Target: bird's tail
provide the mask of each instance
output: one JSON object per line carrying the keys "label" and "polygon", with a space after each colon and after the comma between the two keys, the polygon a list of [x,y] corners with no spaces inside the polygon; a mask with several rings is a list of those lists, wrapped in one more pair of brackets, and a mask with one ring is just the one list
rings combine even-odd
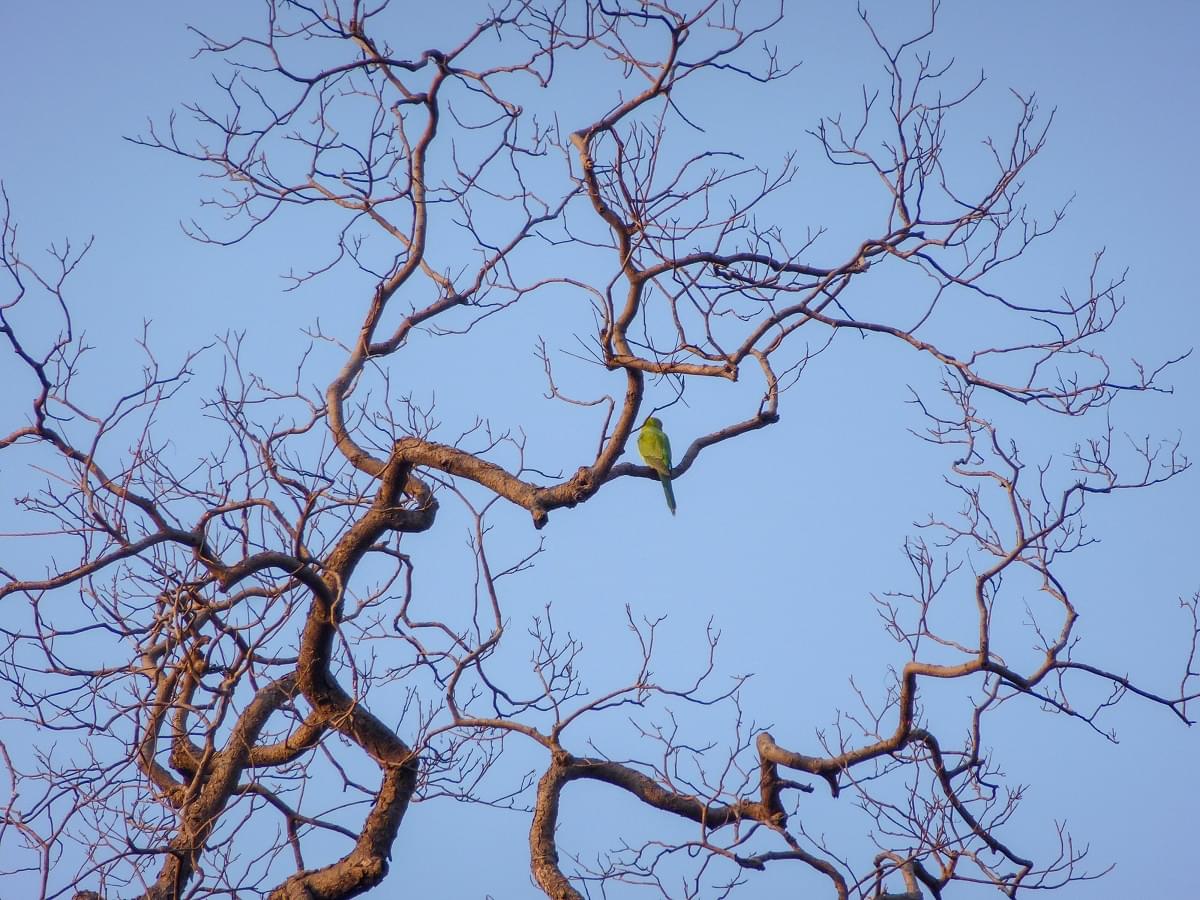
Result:
{"label": "bird's tail", "polygon": [[671,480],[668,476],[660,475],[660,479],[663,487],[668,507],[672,514],[676,515],[676,505]]}

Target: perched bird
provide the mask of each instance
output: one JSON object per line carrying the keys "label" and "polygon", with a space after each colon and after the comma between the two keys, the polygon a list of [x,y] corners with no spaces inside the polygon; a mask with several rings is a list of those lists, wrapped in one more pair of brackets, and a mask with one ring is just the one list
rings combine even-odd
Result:
{"label": "perched bird", "polygon": [[668,507],[673,515],[677,511],[671,481],[671,452],[669,439],[662,429],[662,423],[658,418],[651,416],[646,419],[638,439],[638,449],[646,464],[657,472],[662,483]]}

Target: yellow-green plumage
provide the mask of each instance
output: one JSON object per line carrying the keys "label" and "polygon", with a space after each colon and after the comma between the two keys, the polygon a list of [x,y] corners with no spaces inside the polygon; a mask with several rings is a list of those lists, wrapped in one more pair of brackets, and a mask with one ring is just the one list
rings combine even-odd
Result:
{"label": "yellow-green plumage", "polygon": [[645,462],[658,474],[664,490],[668,507],[673,515],[677,511],[671,481],[671,455],[670,442],[662,428],[662,421],[650,415],[645,422],[638,439],[638,449]]}

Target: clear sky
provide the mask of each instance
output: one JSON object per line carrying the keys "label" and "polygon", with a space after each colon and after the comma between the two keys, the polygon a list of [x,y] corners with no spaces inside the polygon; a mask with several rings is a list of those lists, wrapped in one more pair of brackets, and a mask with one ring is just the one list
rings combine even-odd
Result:
{"label": "clear sky", "polygon": [[[849,678],[874,697],[888,666],[903,664],[902,651],[883,636],[870,595],[910,586],[901,546],[914,521],[958,507],[940,475],[951,457],[914,440],[906,383],[935,389],[938,370],[875,343],[844,342],[784,398],[781,424],[709,453],[676,486],[680,515],[671,520],[650,482],[626,478],[578,510],[556,512],[546,533],[548,552],[513,590],[510,617],[519,624],[552,600],[562,623],[594,638],[585,660],[597,689],[622,672],[607,649],[625,642],[623,603],[648,616],[668,613],[682,663],[711,619],[724,633],[719,661],[726,673],[755,672],[745,697],[748,715],[797,749],[853,699]],[[230,249],[202,246],[185,238],[178,222],[202,215],[197,202],[214,188],[183,162],[122,140],[208,89],[208,59],[190,59],[197,42],[185,23],[228,33],[254,4],[129,3],[6,3],[0,10],[0,172],[30,251],[66,237],[96,242],[74,285],[77,318],[96,347],[86,393],[96,396],[138,364],[130,350],[148,319],[164,359],[228,330],[244,330],[265,371],[286,371],[306,342],[300,331],[318,319],[345,329],[340,310],[362,308],[361,283],[333,277],[292,294],[279,276],[324,254],[330,236],[294,217]],[[1057,109],[1048,147],[1028,174],[1028,201],[1047,210],[1075,196],[1062,230],[1021,269],[1024,279],[1053,295],[1084,285],[1093,252],[1104,248],[1109,272],[1130,271],[1113,359],[1165,357],[1188,349],[1200,334],[1200,303],[1191,267],[1200,194],[1193,167],[1200,141],[1200,5],[1179,0],[1150,3],[945,0],[934,50],[989,79],[960,132],[963,140],[1006,128],[1014,109],[1008,89],[1037,93],[1043,110]],[[1017,828],[1031,854],[1054,845],[1054,822],[1066,819],[1094,871],[1117,862],[1105,881],[1066,888],[1061,897],[1187,896],[1193,890],[1200,736],[1160,710],[1127,698],[1105,721],[1121,739],[1113,746],[1078,723],[1049,715],[1017,714],[993,745],[1010,783],[1029,785]],[[1164,488],[1096,503],[1089,519],[1100,543],[1069,566],[1085,656],[1170,693],[1182,643],[1177,599],[1200,589],[1195,517],[1200,481],[1192,472]],[[879,62],[848,1],[793,2],[779,38],[783,56],[804,63],[766,107],[754,92],[713,98],[730,110],[731,127],[751,131],[765,154],[810,140],[802,133],[822,115],[853,107],[862,81],[881,77]],[[415,896],[484,896],[479,871],[495,871],[492,896],[528,897],[526,817],[441,803],[415,806],[400,836],[393,863]],[[542,458],[572,472],[571,440],[537,402],[541,373],[531,333],[513,334],[518,371],[467,392],[398,360],[393,370],[437,401],[451,433],[517,384],[533,399],[512,411]],[[1175,370],[1176,394],[1119,403],[1115,423],[1134,437],[1182,433],[1194,456],[1200,429],[1200,359]],[[802,171],[803,222],[854,231],[824,168]],[[701,392],[670,412],[668,426],[678,448],[710,424]],[[461,548],[466,526],[452,521],[416,547],[433,561]],[[563,845],[586,852],[591,824],[565,810]],[[420,34],[396,40],[417,47],[443,24],[435,4],[421,4]],[[751,880],[744,897],[782,896],[788,872]],[[613,822],[629,810],[580,787],[567,801],[594,804]],[[907,11],[924,16],[923,2],[871,3],[889,28]],[[6,508],[26,476],[0,459],[0,495]],[[653,505],[631,543],[621,517],[645,501]],[[24,411],[22,395],[4,390],[0,404],[6,423]],[[15,378],[11,362],[0,358],[0,387]],[[470,835],[454,833],[464,819],[482,824]]]}

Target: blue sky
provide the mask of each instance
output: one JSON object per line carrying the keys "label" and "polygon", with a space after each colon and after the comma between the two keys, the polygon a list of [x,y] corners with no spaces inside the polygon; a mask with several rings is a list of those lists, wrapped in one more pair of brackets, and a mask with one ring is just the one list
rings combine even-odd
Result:
{"label": "blue sky", "polygon": [[[780,742],[799,747],[853,699],[849,676],[870,696],[902,654],[880,629],[870,594],[908,586],[901,544],[915,520],[956,508],[940,477],[950,457],[914,440],[906,383],[935,389],[937,369],[881,343],[842,341],[784,400],[781,424],[705,454],[676,487],[680,515],[672,521],[651,483],[625,478],[580,509],[554,513],[539,565],[512,588],[510,616],[518,624],[553,600],[560,621],[590,637],[589,666],[598,689],[622,670],[615,657],[628,638],[621,607],[671,616],[673,665],[684,671],[709,620],[724,632],[719,661],[725,673],[756,672],[744,700],[753,720],[771,723]],[[47,6],[8,4],[0,14],[0,172],[21,225],[25,253],[64,237],[97,239],[71,294],[78,320],[96,347],[84,396],[100,397],[139,365],[130,350],[146,319],[167,360],[215,334],[245,329],[265,372],[288,371],[314,320],[349,326],[363,299],[362,283],[337,275],[290,294],[279,275],[327,252],[329,235],[295,216],[232,248],[189,242],[177,223],[202,214],[196,202],[212,190],[186,163],[121,140],[208,90],[206,59],[189,59],[197,44],[184,23],[229,32],[252,5],[139,3],[54,3],[54,27]],[[1049,144],[1029,173],[1026,199],[1046,210],[1076,196],[1060,232],[1014,271],[1020,285],[1052,294],[1084,285],[1093,252],[1105,248],[1108,272],[1129,268],[1126,313],[1111,344],[1114,359],[1164,357],[1188,349],[1200,333],[1200,305],[1191,271],[1193,215],[1200,199],[1191,164],[1200,140],[1200,7],[1190,3],[974,2],[947,0],[933,48],[989,80],[960,125],[963,144],[1005,127],[1015,109],[1007,89],[1038,93],[1042,110],[1057,109]],[[1197,735],[1160,710],[1127,699],[1106,721],[1122,739],[1114,746],[1065,719],[1017,711],[993,743],[1010,782],[1029,785],[1017,828],[1033,854],[1054,841],[1053,821],[1066,818],[1077,840],[1091,843],[1090,868],[1118,863],[1104,882],[1065,889],[1060,897],[1182,896],[1195,885],[1191,862],[1199,784]],[[1195,557],[1198,480],[1191,472],[1167,487],[1095,503],[1089,520],[1101,543],[1068,566],[1088,658],[1170,692],[1182,639],[1176,599],[1200,589]],[[881,68],[849,2],[792,3],[779,39],[784,56],[803,62],[795,76],[768,92],[716,97],[767,156],[804,137],[819,116],[853,107],[861,81],[879,79]],[[524,817],[437,803],[414,807],[394,855],[411,884],[437,885],[443,896],[483,896],[479,869],[498,873],[488,888],[497,897],[528,896]],[[479,413],[513,416],[543,460],[572,472],[576,447],[544,400],[529,318],[516,317],[501,330],[453,345],[480,354],[497,334],[515,347],[511,372],[460,391],[425,355],[392,364],[393,378],[436,400],[450,432]],[[1129,398],[1115,409],[1116,424],[1134,436],[1183,434],[1188,448],[1200,433],[1200,362],[1192,358],[1175,370],[1175,395]],[[860,183],[814,165],[798,176],[798,218],[853,240],[858,204],[878,200]],[[684,446],[742,393],[699,389],[666,417],[676,447]],[[436,531],[413,544],[432,564],[462,547],[466,524],[449,511]],[[1063,424],[1003,412],[1032,445],[1063,438]],[[581,787],[567,799],[617,822],[631,809]],[[885,31],[924,3],[873,3]],[[779,896],[791,872],[753,879],[744,896]],[[567,811],[563,844],[587,853],[589,829]],[[536,541],[521,515],[503,516],[513,551]],[[0,459],[0,497],[20,494],[25,473]],[[179,419],[180,454],[202,452],[203,431],[190,432]],[[445,25],[439,14],[423,12],[415,48]],[[636,541],[628,539],[628,513],[645,503]],[[0,404],[7,423],[23,403],[7,391]],[[454,831],[463,820],[485,829],[463,842]],[[835,818],[843,814],[818,794],[812,806]],[[0,384],[15,377],[7,359],[0,361]]]}

